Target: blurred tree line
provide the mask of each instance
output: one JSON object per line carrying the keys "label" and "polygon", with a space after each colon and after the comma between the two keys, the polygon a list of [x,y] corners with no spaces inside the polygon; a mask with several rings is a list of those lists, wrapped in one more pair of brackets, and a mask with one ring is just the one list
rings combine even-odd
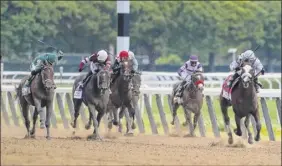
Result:
{"label": "blurred tree line", "polygon": [[[148,55],[151,63],[150,67],[153,69],[155,64],[182,64],[184,60],[188,59],[188,55],[193,54],[198,54],[202,63],[207,64],[213,57],[217,64],[225,64],[230,63],[231,59],[227,54],[227,49],[233,47],[238,48],[237,55],[246,49],[255,48],[259,43],[261,47],[257,53],[262,60],[269,64],[281,63],[281,2],[269,1],[252,2],[248,1],[226,1],[222,2],[208,1],[203,2],[197,1],[163,1],[130,1],[130,49],[136,52],[137,55]],[[66,52],[89,53],[104,48],[108,49],[110,44],[116,46],[117,25],[116,2],[106,1],[102,2],[96,1],[1,1],[1,55],[9,59],[26,60],[29,55],[25,54],[31,51],[31,58],[43,46],[34,40],[39,39],[56,46]]]}

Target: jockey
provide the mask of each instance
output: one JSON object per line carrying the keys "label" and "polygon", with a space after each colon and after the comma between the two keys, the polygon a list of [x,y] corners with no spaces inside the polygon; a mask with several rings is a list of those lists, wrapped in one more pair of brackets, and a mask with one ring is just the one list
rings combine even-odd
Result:
{"label": "jockey", "polygon": [[88,79],[92,74],[97,74],[99,70],[99,64],[103,64],[105,65],[104,69],[109,71],[111,64],[110,58],[108,54],[105,50],[101,50],[97,52],[99,53],[95,53],[90,56],[85,58],[80,62],[79,67],[79,72],[81,72],[83,70],[84,64],[90,62],[91,60],[90,69],[91,69],[83,80],[84,81],[80,82],[80,87],[83,88],[83,87],[88,80]]}
{"label": "jockey", "polygon": [[[230,89],[234,81],[238,76],[239,78],[240,72],[240,68],[243,62],[247,61],[251,63],[252,68],[256,69],[255,70],[255,75],[258,75],[260,72],[263,76],[265,71],[262,64],[258,58],[257,58],[252,50],[248,50],[243,53],[239,55],[239,57],[230,64],[230,69],[231,71],[235,71],[235,73],[232,77],[229,82],[229,87]],[[261,85],[262,84],[258,83],[258,78],[256,77],[254,81],[255,81],[255,84],[256,92],[259,93],[259,88]]]}
{"label": "jockey", "polygon": [[111,84],[113,84],[116,78],[118,77],[120,69],[120,62],[124,60],[129,58],[129,52],[124,50],[123,51],[122,50],[116,58],[114,64],[112,68],[114,74],[114,78],[113,76]]}
{"label": "jockey", "polygon": [[120,67],[119,64],[121,60],[121,56],[123,56],[125,58],[129,58],[129,61],[130,59],[133,63],[133,70],[130,72],[134,73],[137,72],[138,68],[138,62],[135,57],[134,53],[132,51],[128,51],[127,54],[127,56],[125,52],[127,51],[121,51],[119,55],[116,57],[113,67],[113,71],[115,74],[118,70],[119,72]]}
{"label": "jockey", "polygon": [[63,56],[63,52],[60,50],[54,50],[54,48],[50,47],[49,46],[46,50],[46,53],[39,54],[36,58],[32,61],[30,69],[31,70],[31,74],[28,79],[28,80],[25,85],[27,87],[29,87],[31,83],[31,82],[37,73],[41,72],[42,67],[43,69],[44,64],[46,64],[48,63],[52,65],[56,63],[57,61],[61,60]]}
{"label": "jockey", "polygon": [[178,88],[176,95],[176,97],[182,97],[183,90],[186,83],[189,85],[191,82],[191,77],[192,73],[197,72],[202,72],[203,70],[202,66],[198,60],[198,57],[195,55],[191,55],[188,61],[178,70],[178,74],[183,80],[179,87]]}

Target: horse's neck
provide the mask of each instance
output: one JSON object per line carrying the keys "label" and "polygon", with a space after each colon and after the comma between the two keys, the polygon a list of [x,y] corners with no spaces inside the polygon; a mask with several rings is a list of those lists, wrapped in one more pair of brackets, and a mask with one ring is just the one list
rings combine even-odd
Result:
{"label": "horse's neck", "polygon": [[123,90],[124,91],[128,89],[129,84],[131,81],[132,80],[127,81],[122,79],[122,78],[121,74],[120,76],[118,76],[116,83],[117,83],[117,87],[119,90]]}
{"label": "horse's neck", "polygon": [[90,80],[89,81],[88,85],[92,87],[90,89],[95,92],[100,92],[100,91],[98,87],[97,79],[97,75],[92,75]]}

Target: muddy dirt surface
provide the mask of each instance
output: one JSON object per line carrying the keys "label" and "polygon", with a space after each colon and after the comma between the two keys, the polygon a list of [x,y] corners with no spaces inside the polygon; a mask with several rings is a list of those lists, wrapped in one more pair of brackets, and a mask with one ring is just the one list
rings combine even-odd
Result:
{"label": "muddy dirt surface", "polygon": [[253,145],[249,145],[237,137],[234,145],[230,147],[226,145],[227,140],[211,138],[202,138],[200,137],[192,138],[161,136],[149,136],[137,134],[133,137],[126,137],[117,133],[105,134],[101,134],[103,141],[87,141],[85,137],[93,131],[82,130],[76,131],[76,140],[72,135],[72,130],[55,129],[51,129],[52,139],[47,141],[44,137],[45,131],[37,128],[36,139],[23,139],[25,132],[25,128],[13,127],[6,127],[1,125],[1,165],[281,165],[281,142],[274,142],[262,141]]}

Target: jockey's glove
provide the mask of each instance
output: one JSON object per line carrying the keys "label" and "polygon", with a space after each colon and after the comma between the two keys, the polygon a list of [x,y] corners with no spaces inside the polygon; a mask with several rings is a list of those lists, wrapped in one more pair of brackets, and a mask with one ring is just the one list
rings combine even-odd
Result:
{"label": "jockey's glove", "polygon": [[263,74],[264,76],[265,71],[263,68],[261,71],[262,76]]}
{"label": "jockey's glove", "polygon": [[131,70],[131,72],[132,74],[137,73],[133,70]]}
{"label": "jockey's glove", "polygon": [[78,68],[80,69],[77,71],[81,72],[82,70],[82,68]]}
{"label": "jockey's glove", "polygon": [[31,73],[31,75],[35,75],[37,72],[34,70],[32,70]]}
{"label": "jockey's glove", "polygon": [[240,67],[236,67],[235,70],[236,72],[240,70]]}
{"label": "jockey's glove", "polygon": [[99,72],[99,69],[97,69],[93,70],[97,73]]}

